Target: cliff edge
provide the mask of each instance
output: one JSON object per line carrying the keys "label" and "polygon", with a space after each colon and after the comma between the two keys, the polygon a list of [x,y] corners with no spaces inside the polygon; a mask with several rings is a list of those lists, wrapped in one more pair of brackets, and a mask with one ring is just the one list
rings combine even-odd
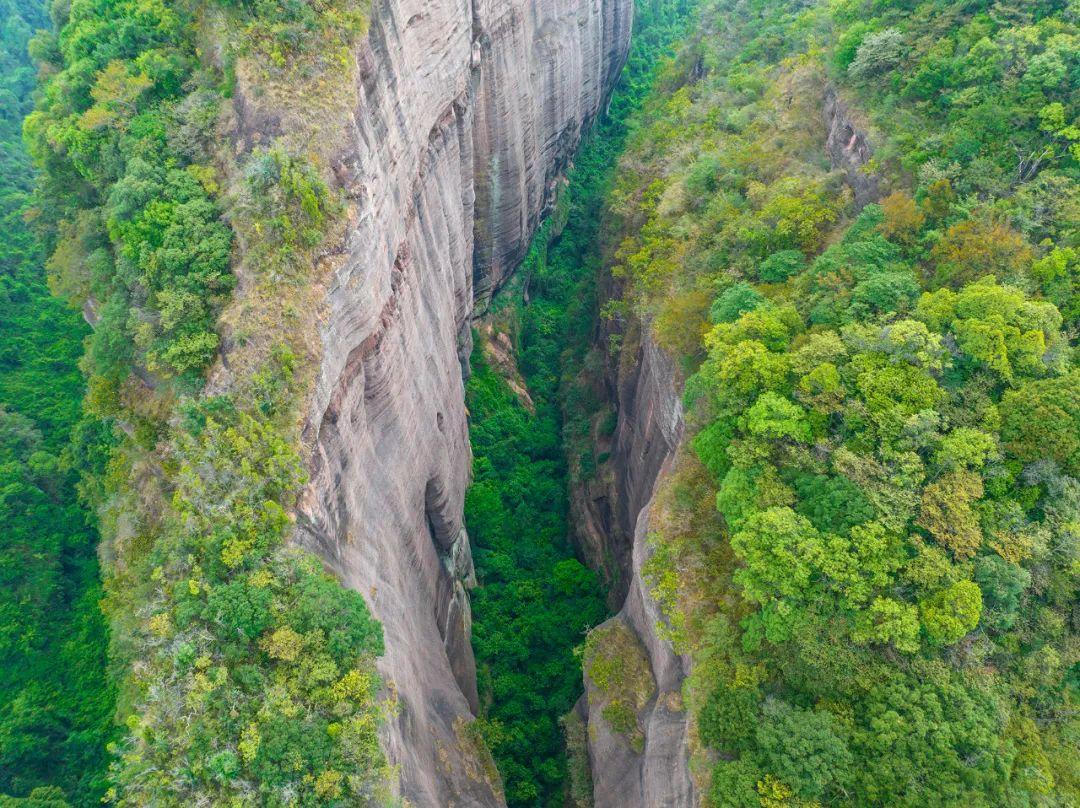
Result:
{"label": "cliff edge", "polygon": [[325,290],[321,362],[303,433],[311,452],[310,481],[300,499],[296,540],[322,557],[347,585],[362,593],[384,627],[386,651],[379,668],[396,693],[399,709],[384,731],[384,748],[399,769],[401,796],[418,805],[498,805],[502,800],[493,771],[467,741],[466,727],[478,708],[467,590],[472,580],[472,560],[461,512],[471,461],[463,394],[474,302],[491,294],[516,266],[553,196],[555,184],[589,121],[600,111],[626,56],[631,26],[632,0],[382,0],[372,9],[370,31],[363,43],[349,121],[331,166],[352,205],[345,241]]}

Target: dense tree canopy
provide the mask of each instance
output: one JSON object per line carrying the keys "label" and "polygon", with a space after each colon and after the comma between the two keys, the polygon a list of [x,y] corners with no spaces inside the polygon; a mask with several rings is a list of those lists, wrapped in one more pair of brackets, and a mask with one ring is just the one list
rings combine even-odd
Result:
{"label": "dense tree canopy", "polygon": [[[609,201],[617,247],[612,273],[627,280],[625,307],[607,306],[609,316],[642,318],[663,346],[683,359],[693,455],[683,457],[673,480],[675,511],[716,506],[719,525],[704,532],[659,530],[648,571],[677,645],[696,659],[688,691],[702,741],[718,754],[710,794],[715,805],[1072,805],[1079,797],[1075,707],[1080,659],[1076,631],[1079,377],[1076,370],[1074,277],[1080,192],[1078,19],[1065,3],[929,2],[715,0],[705,10],[701,34],[689,45],[644,113]],[[880,188],[877,203],[858,206],[844,174],[827,161],[822,113],[827,90],[839,94],[841,114],[866,133],[876,152],[864,167]],[[711,500],[677,493],[703,487],[715,492]]]}
{"label": "dense tree canopy", "polygon": [[106,677],[106,630],[98,605],[101,595],[96,554],[97,535],[76,498],[78,476],[93,469],[103,433],[99,425],[79,419],[83,380],[77,365],[86,328],[78,315],[50,296],[45,284],[44,251],[26,219],[34,174],[21,140],[22,117],[29,111],[36,74],[26,49],[33,32],[48,22],[38,2],[0,2],[0,446],[0,718],[0,793],[22,798],[35,789],[51,793],[55,788],[77,805],[94,805],[104,792],[105,746],[111,736],[113,689]]}
{"label": "dense tree canopy", "polygon": [[[342,57],[366,25],[364,2],[178,2],[93,0],[52,4],[53,23],[29,44],[42,76],[36,106],[25,119],[25,138],[41,172],[30,216],[39,229],[51,286],[94,324],[81,364],[89,383],[84,409],[106,423],[82,428],[78,450],[92,460],[79,489],[96,510],[103,535],[104,606],[112,629],[110,656],[121,722],[104,800],[123,805],[194,803],[287,805],[359,804],[383,799],[387,770],[375,733],[389,705],[373,663],[382,650],[382,634],[359,594],[341,587],[308,555],[285,547],[293,498],[303,481],[297,451],[298,353],[304,349],[295,327],[250,327],[244,337],[261,349],[229,394],[209,397],[200,392],[207,369],[220,353],[219,316],[233,293],[235,264],[251,261],[255,286],[289,281],[295,291],[342,207],[311,160],[275,141],[240,157],[221,150],[220,112],[235,83],[238,59],[248,59],[264,81],[285,78],[299,86]],[[12,472],[42,488],[50,471],[72,475],[21,438],[10,451],[27,467]],[[104,788],[101,766],[105,738],[94,740],[93,792],[68,793],[81,804],[94,804]],[[55,757],[27,748],[25,770],[47,767]],[[199,47],[219,36],[223,49],[212,56]],[[75,382],[66,405],[76,412],[81,391]],[[37,505],[30,491],[12,502],[26,508]],[[20,794],[43,781],[23,775]],[[41,549],[59,538],[32,537]]]}

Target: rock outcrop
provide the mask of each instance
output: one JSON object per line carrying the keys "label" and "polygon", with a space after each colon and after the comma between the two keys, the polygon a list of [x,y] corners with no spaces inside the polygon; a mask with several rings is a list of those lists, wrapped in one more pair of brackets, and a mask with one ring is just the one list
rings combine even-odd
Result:
{"label": "rock outcrop", "polygon": [[652,696],[635,714],[641,735],[635,743],[623,733],[616,731],[601,713],[604,696],[586,675],[586,693],[578,709],[588,723],[589,756],[596,808],[689,808],[697,803],[696,789],[689,772],[688,716],[681,704],[681,685],[689,670],[689,660],[675,653],[670,643],[656,632],[662,613],[641,573],[649,555],[650,511],[656,492],[679,447],[684,432],[680,384],[673,361],[646,334],[638,338],[634,327],[625,336],[634,341],[623,345],[623,361],[610,373],[617,396],[619,419],[613,443],[607,495],[589,498],[590,507],[603,502],[604,514],[577,513],[574,517],[586,523],[607,522],[613,554],[620,558],[620,575],[626,595],[618,614],[598,630],[602,631],[621,625],[629,629],[637,639],[651,670],[653,686]]}
{"label": "rock outcrop", "polygon": [[502,804],[496,776],[461,735],[478,708],[467,590],[473,577],[469,541],[461,518],[471,459],[463,394],[475,300],[490,295],[519,262],[588,121],[599,112],[626,56],[633,0],[375,0],[369,34],[361,47],[352,118],[333,169],[352,205],[345,247],[326,291],[322,359],[304,436],[312,451],[310,479],[297,510],[297,541],[318,553],[346,584],[363,593],[385,631],[386,653],[379,665],[400,706],[384,733],[384,748],[400,771],[400,794],[415,806],[482,806]]}
{"label": "rock outcrop", "polygon": [[844,172],[845,180],[853,192],[856,205],[859,209],[880,199],[880,181],[877,175],[865,170],[873,155],[867,126],[856,122],[852,109],[838,94],[834,87],[826,87],[823,109],[826,129],[825,152],[833,168]]}

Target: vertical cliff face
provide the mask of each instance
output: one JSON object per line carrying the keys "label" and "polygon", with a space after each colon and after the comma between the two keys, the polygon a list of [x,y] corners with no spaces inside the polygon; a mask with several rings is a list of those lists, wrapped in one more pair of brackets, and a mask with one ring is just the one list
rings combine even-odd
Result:
{"label": "vertical cliff face", "polygon": [[471,464],[462,379],[471,344],[470,327],[475,300],[490,294],[515,266],[551,199],[556,177],[568,161],[586,123],[599,111],[626,55],[632,15],[632,0],[377,0],[372,10],[370,32],[362,46],[353,112],[333,170],[353,205],[346,241],[325,294],[321,368],[306,420],[305,440],[312,449],[310,479],[297,510],[297,541],[320,554],[345,583],[363,593],[384,629],[387,650],[380,667],[400,703],[385,732],[384,745],[392,763],[400,764],[401,794],[417,805],[496,805],[502,803],[489,769],[471,750],[463,729],[478,709],[467,591],[472,579],[472,560],[461,512]]}
{"label": "vertical cliff face", "polygon": [[[673,360],[654,344],[647,332],[639,336],[636,324],[626,331],[621,363],[610,374],[620,416],[612,447],[608,490],[583,499],[575,497],[575,518],[586,524],[607,523],[608,554],[619,560],[620,592],[626,592],[619,613],[600,630],[618,625],[629,628],[649,666],[651,696],[638,708],[636,717],[641,736],[638,744],[612,727],[602,714],[608,696],[586,675],[586,694],[579,707],[588,722],[588,742],[596,808],[667,806],[685,808],[697,804],[696,790],[689,771],[689,721],[681,700],[681,686],[689,670],[689,660],[677,654],[656,629],[663,619],[660,607],[651,594],[641,572],[651,552],[649,544],[651,505],[682,440],[684,430],[679,379]],[[610,516],[594,512],[600,501]]]}
{"label": "vertical cliff face", "polygon": [[845,180],[851,189],[858,209],[878,200],[881,195],[879,177],[864,169],[874,156],[865,123],[856,122],[854,111],[839,95],[834,87],[826,87],[823,110],[826,132],[825,151],[832,167],[843,171]]}
{"label": "vertical cliff face", "polygon": [[572,158],[585,121],[594,116],[607,97],[623,64],[629,44],[634,0],[474,0],[474,63],[481,65],[475,76],[476,216],[475,288],[478,299],[489,296],[519,264],[547,205],[554,199],[555,183]]}

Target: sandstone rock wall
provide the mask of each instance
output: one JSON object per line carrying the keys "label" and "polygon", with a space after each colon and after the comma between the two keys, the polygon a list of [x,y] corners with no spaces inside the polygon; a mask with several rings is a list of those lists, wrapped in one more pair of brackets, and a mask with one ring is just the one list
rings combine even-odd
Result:
{"label": "sandstone rock wall", "polygon": [[389,759],[400,766],[400,794],[417,806],[482,806],[502,804],[496,782],[461,732],[478,709],[468,595],[473,563],[461,516],[471,461],[462,380],[471,346],[470,326],[475,298],[487,296],[515,267],[551,198],[557,174],[569,161],[584,126],[599,111],[624,60],[630,32],[633,0],[375,0],[359,67],[346,143],[333,166],[353,208],[342,259],[328,287],[322,332],[323,357],[304,435],[312,449],[311,476],[297,513],[297,540],[320,554],[345,583],[363,593],[383,627],[387,646],[380,667],[401,705],[383,735]]}
{"label": "sandstone rock wall", "polygon": [[632,18],[632,0],[473,0],[476,10],[475,47],[481,66],[476,87],[476,202],[477,224],[475,283],[478,298],[488,296],[518,266],[543,215],[554,198],[555,183],[572,158],[585,121],[605,102],[626,57]]}
{"label": "sandstone rock wall", "polygon": [[626,597],[615,618],[635,634],[648,660],[655,685],[655,694],[636,716],[644,737],[638,750],[624,736],[614,731],[598,710],[588,708],[603,700],[586,676],[586,694],[579,708],[588,722],[589,762],[592,770],[595,808],[688,808],[696,804],[697,794],[689,773],[688,716],[681,704],[681,685],[689,669],[689,661],[675,653],[670,643],[656,633],[662,614],[640,573],[650,554],[649,541],[651,504],[683,437],[683,425],[680,386],[674,363],[645,334],[637,345],[624,348],[623,359],[612,378],[618,397],[619,420],[613,444],[611,490],[604,501],[613,503],[610,524],[613,538],[626,546],[611,551],[625,560],[621,571]]}

